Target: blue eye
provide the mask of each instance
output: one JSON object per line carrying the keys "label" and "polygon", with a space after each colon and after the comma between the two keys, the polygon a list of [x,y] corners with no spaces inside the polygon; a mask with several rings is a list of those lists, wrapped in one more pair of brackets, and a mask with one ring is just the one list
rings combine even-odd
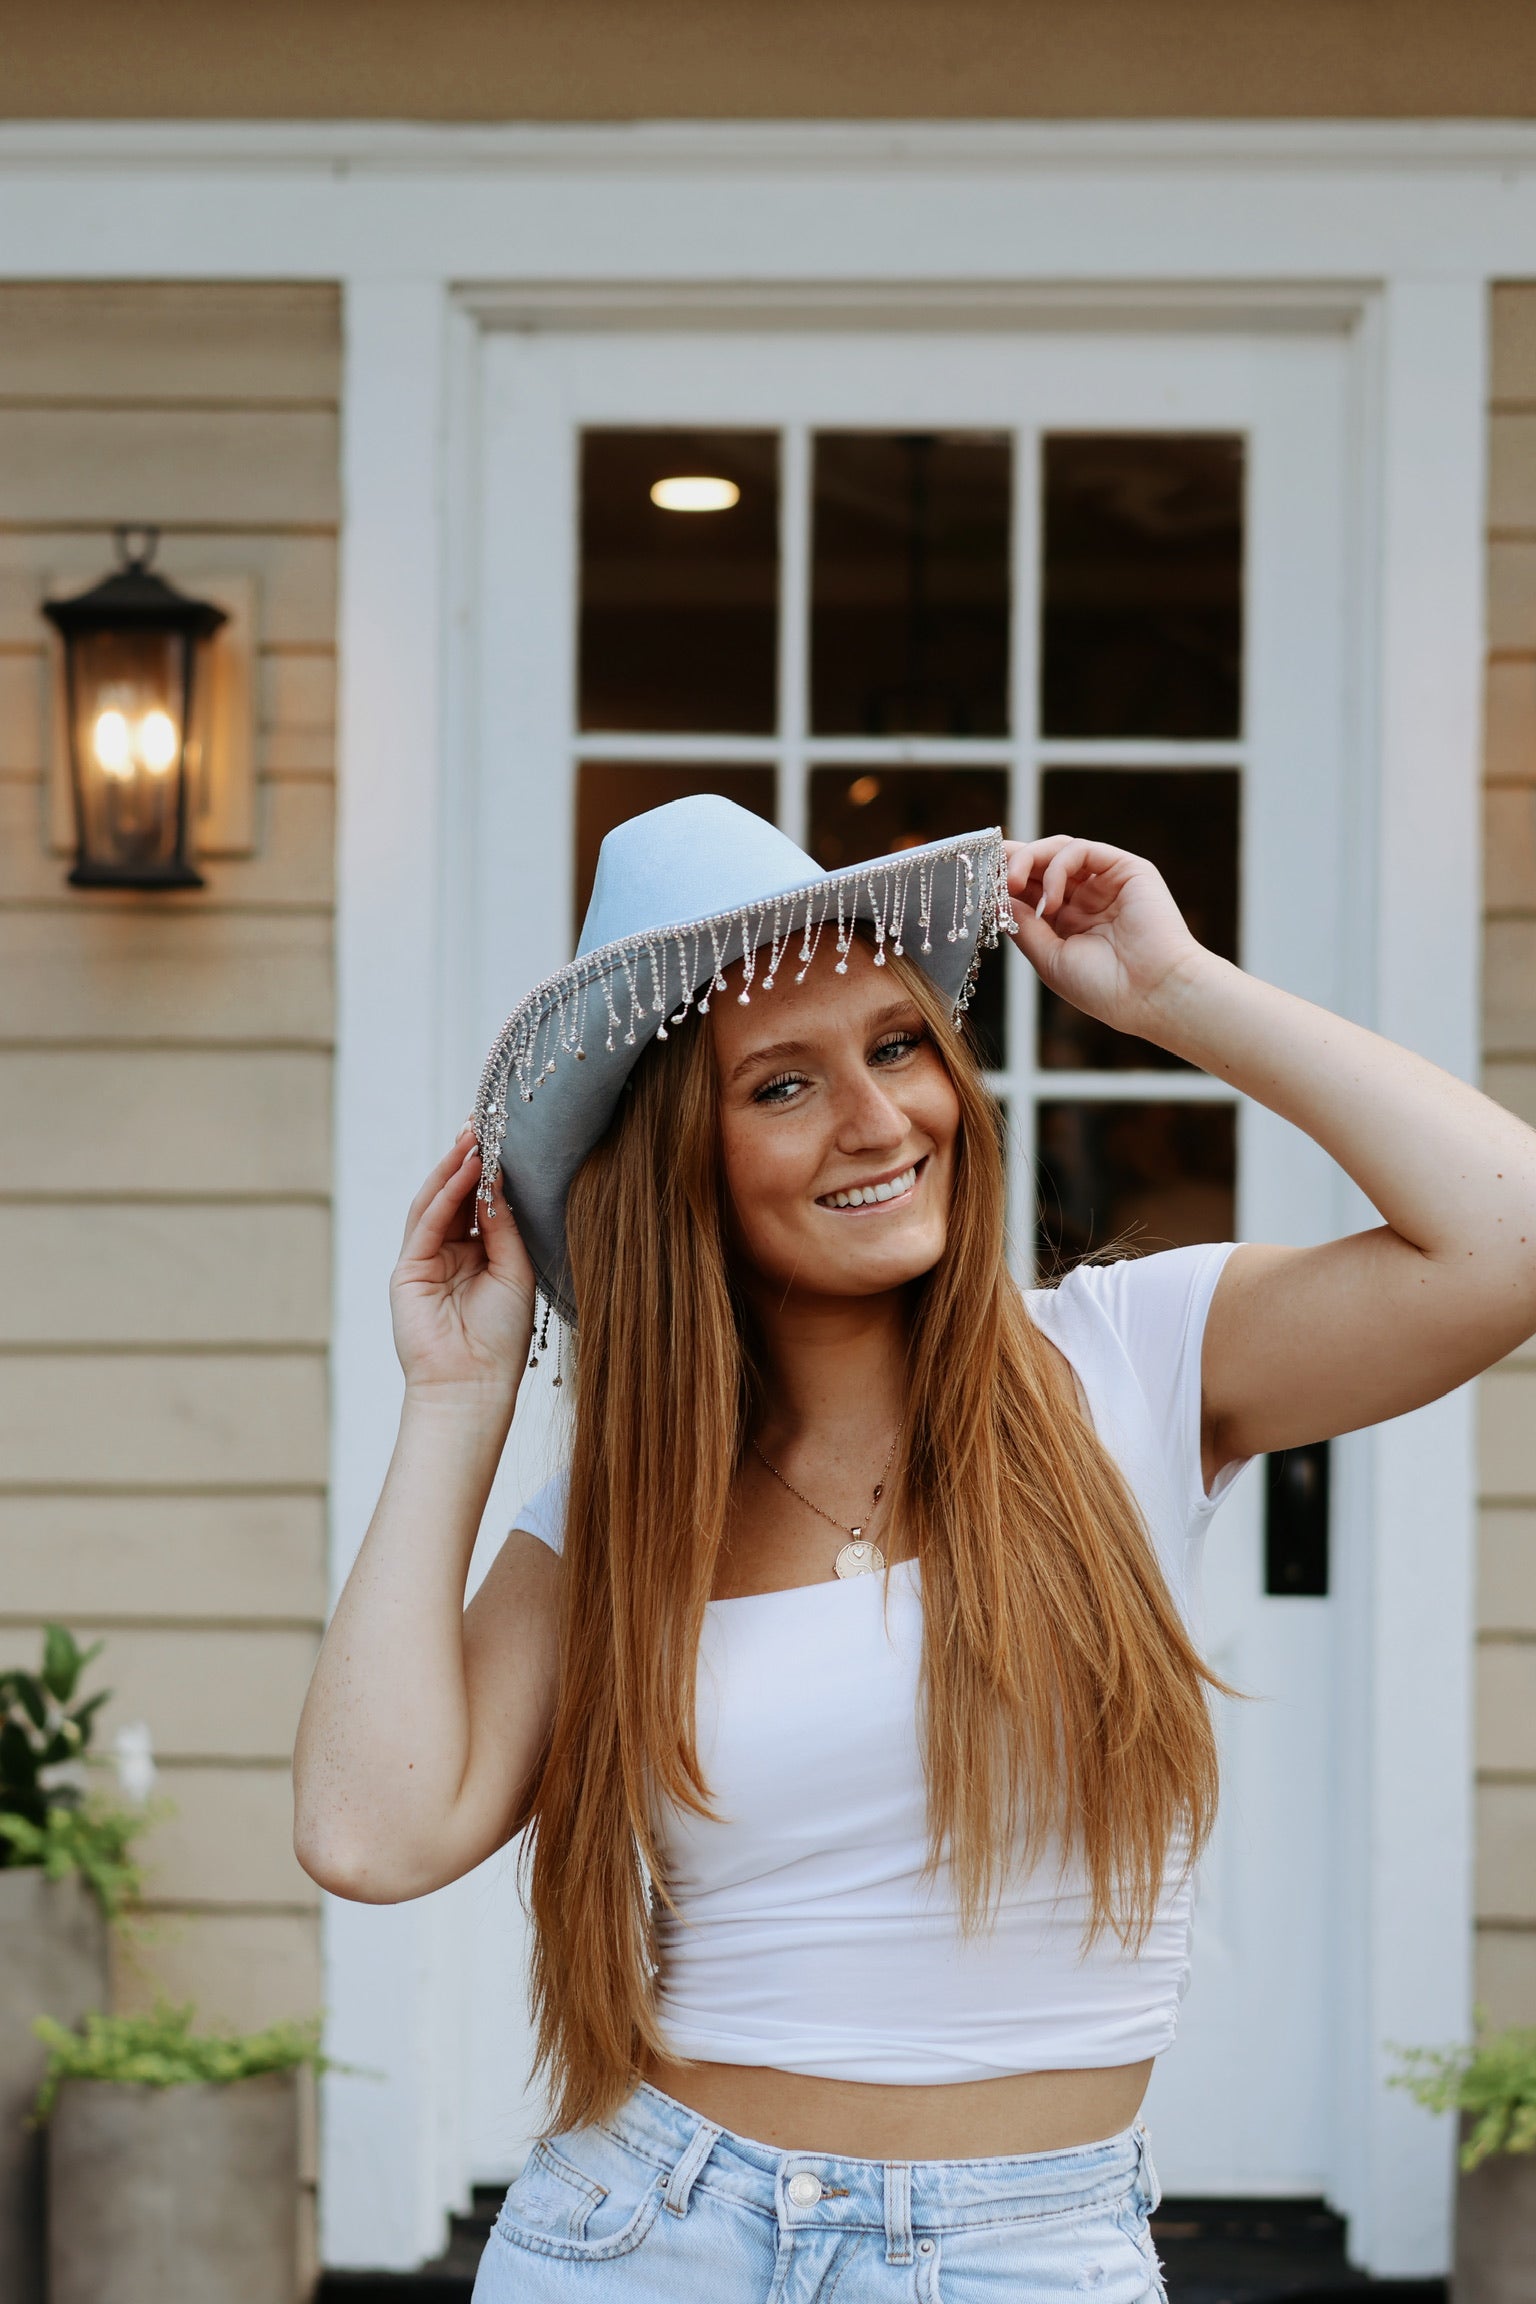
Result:
{"label": "blue eye", "polygon": [[754,1094],[753,1101],[758,1103],[781,1104],[789,1100],[789,1092],[804,1082],[804,1076],[785,1072],[762,1084]]}
{"label": "blue eye", "polygon": [[[881,1068],[889,1068],[908,1056],[925,1042],[927,1035],[922,1027],[902,1028],[887,1033],[870,1050],[868,1062]],[[752,1101],[761,1105],[782,1107],[795,1100],[799,1090],[809,1086],[808,1075],[786,1070],[765,1081],[753,1092]]]}

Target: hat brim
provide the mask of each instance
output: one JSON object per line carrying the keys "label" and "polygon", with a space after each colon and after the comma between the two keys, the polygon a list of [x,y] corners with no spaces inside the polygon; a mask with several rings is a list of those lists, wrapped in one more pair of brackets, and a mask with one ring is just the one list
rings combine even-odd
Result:
{"label": "hat brim", "polygon": [[486,1063],[473,1117],[484,1169],[483,1200],[499,1165],[508,1202],[544,1295],[565,1322],[576,1319],[565,1231],[565,1205],[574,1176],[608,1127],[626,1081],[650,1043],[697,1006],[703,1010],[726,969],[750,955],[753,985],[769,991],[775,967],[800,972],[829,939],[841,958],[857,926],[874,932],[877,960],[892,950],[915,959],[959,1015],[968,1003],[981,953],[1013,929],[1001,832],[994,828],[879,858],[793,886],[761,892],[730,911],[660,925],[581,955],[531,991],[507,1019]]}

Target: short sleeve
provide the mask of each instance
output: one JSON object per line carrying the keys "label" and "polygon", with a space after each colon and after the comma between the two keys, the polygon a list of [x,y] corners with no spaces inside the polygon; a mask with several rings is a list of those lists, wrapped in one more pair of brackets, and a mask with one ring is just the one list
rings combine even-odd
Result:
{"label": "short sleeve", "polygon": [[1188,1525],[1197,1525],[1214,1511],[1250,1459],[1236,1460],[1221,1469],[1212,1492],[1205,1491],[1202,1461],[1202,1349],[1208,1312],[1219,1278],[1237,1242],[1219,1242],[1172,1249],[1101,1265],[1078,1265],[1054,1292],[1062,1315],[1062,1341],[1070,1356],[1073,1331],[1086,1339],[1101,1322],[1114,1333],[1159,1439],[1170,1486]]}
{"label": "short sleeve", "polygon": [[532,1534],[557,1554],[562,1552],[569,1487],[569,1471],[562,1469],[519,1506],[512,1523],[513,1528]]}

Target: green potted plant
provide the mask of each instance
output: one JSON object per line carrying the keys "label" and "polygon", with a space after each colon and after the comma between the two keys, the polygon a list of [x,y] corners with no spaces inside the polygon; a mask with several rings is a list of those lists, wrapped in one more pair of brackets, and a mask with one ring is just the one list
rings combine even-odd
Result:
{"label": "green potted plant", "polygon": [[48,2138],[48,2304],[293,2304],[297,2281],[298,2075],[303,2068],[323,2069],[318,2020],[277,2024],[255,2033],[194,2032],[192,2008],[160,2002],[151,2016],[89,2015],[77,2029],[42,2016],[35,2028],[48,2056],[35,2113]]}
{"label": "green potted plant", "polygon": [[81,1695],[80,1684],[101,1643],[83,1651],[64,1626],[45,1628],[41,1669],[0,1671],[0,2294],[11,2304],[41,2304],[43,2292],[42,2140],[25,2125],[43,2067],[43,2052],[31,2029],[39,2008],[54,2008],[70,2019],[105,2002],[108,1992],[108,1926],[138,1886],[129,1848],[149,1812],[116,1804],[90,1792],[89,1755],[96,1717],[109,1691]]}
{"label": "green potted plant", "polygon": [[1392,2078],[1430,2111],[1459,2115],[1460,2144],[1453,2290],[1457,2304],[1536,2304],[1536,2028],[1512,2028],[1490,2035],[1479,2009],[1474,2044],[1445,2051],[1418,2049],[1401,2051],[1402,2069]]}

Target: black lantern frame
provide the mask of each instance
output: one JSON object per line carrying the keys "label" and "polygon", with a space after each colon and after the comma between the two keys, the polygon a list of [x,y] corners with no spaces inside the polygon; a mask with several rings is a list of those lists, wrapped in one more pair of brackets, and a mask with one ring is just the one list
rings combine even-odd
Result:
{"label": "black lantern frame", "polygon": [[77,860],[68,877],[71,886],[149,889],[197,888],[205,885],[190,857],[191,820],[190,773],[195,757],[200,647],[229,619],[221,608],[181,592],[149,568],[159,537],[154,529],[118,530],[119,569],[83,594],[45,604],[43,611],[63,640],[69,758],[77,837]]}

